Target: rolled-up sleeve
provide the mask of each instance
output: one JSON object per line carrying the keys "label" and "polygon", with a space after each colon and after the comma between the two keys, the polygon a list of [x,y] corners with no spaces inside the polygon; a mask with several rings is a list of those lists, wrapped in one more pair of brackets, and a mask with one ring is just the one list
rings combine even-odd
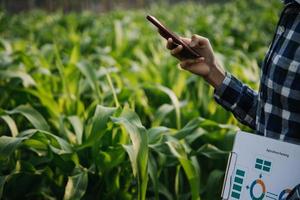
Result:
{"label": "rolled-up sleeve", "polygon": [[242,123],[248,126],[253,129],[255,129],[256,112],[257,108],[258,100],[258,93],[253,90],[230,74],[228,72],[221,86],[215,90],[214,97],[217,103],[223,106],[226,110],[231,111],[238,120]]}

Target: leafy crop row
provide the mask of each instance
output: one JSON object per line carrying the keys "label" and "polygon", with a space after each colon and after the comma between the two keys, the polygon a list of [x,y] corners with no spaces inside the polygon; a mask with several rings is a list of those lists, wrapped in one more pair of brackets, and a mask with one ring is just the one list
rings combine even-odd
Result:
{"label": "leafy crop row", "polygon": [[238,123],[229,113],[217,106],[213,99],[213,90],[198,77],[178,69],[176,62],[165,49],[165,43],[145,19],[146,13],[152,13],[181,35],[190,36],[193,32],[209,37],[226,69],[253,87],[257,88],[259,67],[274,29],[280,5],[279,1],[239,0],[222,4],[202,5],[195,3],[187,3],[169,7],[154,4],[149,10],[127,11],[117,11],[105,14],[98,14],[86,12],[65,14],[36,11],[15,15],[10,15],[4,12],[0,13],[0,166],[0,199],[99,199],[219,199],[227,155],[231,148],[234,134],[238,129]]}

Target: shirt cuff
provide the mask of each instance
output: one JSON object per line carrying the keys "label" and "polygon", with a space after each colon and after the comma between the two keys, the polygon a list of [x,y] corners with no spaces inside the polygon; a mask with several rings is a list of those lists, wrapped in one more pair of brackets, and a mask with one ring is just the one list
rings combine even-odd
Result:
{"label": "shirt cuff", "polygon": [[231,74],[230,74],[226,72],[225,78],[224,79],[220,87],[216,88],[214,93],[215,97],[219,97],[220,99],[221,95],[222,97],[226,89],[230,84],[230,82],[232,78]]}
{"label": "shirt cuff", "polygon": [[214,92],[214,97],[216,101],[226,109],[231,111],[238,101],[243,90],[243,84],[237,79],[229,73],[226,73],[225,79],[223,81],[220,87],[216,88]]}
{"label": "shirt cuff", "polygon": [[256,116],[257,100],[258,96],[256,92],[251,89],[233,76],[231,74],[227,73],[220,87],[215,90],[214,99],[215,97],[216,102],[223,106],[226,110],[231,111],[234,115],[241,123],[245,124],[254,129],[255,129],[255,120]]}

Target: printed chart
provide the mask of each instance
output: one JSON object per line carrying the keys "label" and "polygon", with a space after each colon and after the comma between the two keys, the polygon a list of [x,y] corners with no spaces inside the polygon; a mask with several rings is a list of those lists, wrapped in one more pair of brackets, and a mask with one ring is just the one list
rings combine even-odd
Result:
{"label": "printed chart", "polygon": [[237,133],[234,145],[233,150],[229,159],[222,194],[223,199],[230,200],[285,200],[294,187],[300,183],[300,161],[299,157],[300,153],[300,145],[296,145],[256,135],[243,132]]}
{"label": "printed chart", "polygon": [[287,188],[283,190],[278,193],[276,193],[269,191],[264,181],[264,174],[271,173],[272,163],[271,161],[260,158],[256,158],[256,161],[253,167],[258,173],[260,173],[258,177],[254,180],[249,183],[245,183],[246,171],[242,169],[236,169],[234,178],[233,179],[233,184],[231,190],[231,198],[236,199],[240,199],[243,188],[244,187],[249,195],[249,199],[254,200],[261,200],[265,199],[276,200],[285,200],[289,193],[292,191],[291,188]]}

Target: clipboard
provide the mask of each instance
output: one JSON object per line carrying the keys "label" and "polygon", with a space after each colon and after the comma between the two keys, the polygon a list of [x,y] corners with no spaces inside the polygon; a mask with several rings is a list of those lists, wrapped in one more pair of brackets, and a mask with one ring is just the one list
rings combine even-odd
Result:
{"label": "clipboard", "polygon": [[285,142],[274,139],[245,132],[239,131],[236,135],[232,151],[229,157],[223,185],[222,194],[221,193],[222,200],[284,200],[296,185],[300,184],[300,145]]}

